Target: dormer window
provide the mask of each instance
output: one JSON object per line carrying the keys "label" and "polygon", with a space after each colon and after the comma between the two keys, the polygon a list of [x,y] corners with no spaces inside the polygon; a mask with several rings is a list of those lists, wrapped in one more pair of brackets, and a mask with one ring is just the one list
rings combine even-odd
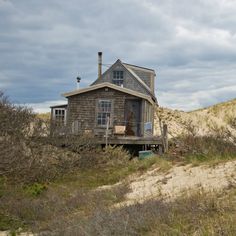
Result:
{"label": "dormer window", "polygon": [[124,72],[122,71],[115,70],[117,71],[113,71],[113,83],[119,86],[122,86],[124,81]]}

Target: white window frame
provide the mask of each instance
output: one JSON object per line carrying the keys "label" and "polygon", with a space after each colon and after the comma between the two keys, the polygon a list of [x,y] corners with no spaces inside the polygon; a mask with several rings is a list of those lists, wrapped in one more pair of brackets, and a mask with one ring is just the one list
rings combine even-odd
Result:
{"label": "white window frame", "polygon": [[[96,126],[99,127],[106,127],[106,120],[105,123],[100,122],[102,123],[99,124],[98,122],[99,114],[110,114],[109,117],[110,121],[109,119],[110,123],[109,121],[110,124],[108,125],[111,126],[112,122],[113,105],[113,101],[110,99],[99,99],[97,100],[96,111]],[[110,111],[105,111],[107,110],[101,111],[99,105],[102,102],[109,102],[110,104]],[[99,119],[103,120],[105,118],[103,117]]]}
{"label": "white window frame", "polygon": [[64,125],[66,125],[67,115],[67,109],[65,108],[53,108],[53,120],[56,121],[57,121],[57,116],[56,118],[57,114],[56,116],[56,111],[64,111],[64,123],[63,121]]}
{"label": "white window frame", "polygon": [[[122,70],[113,70],[112,79],[113,83],[118,86],[121,86],[122,87],[124,83],[124,71]],[[122,77],[121,75],[122,73]]]}

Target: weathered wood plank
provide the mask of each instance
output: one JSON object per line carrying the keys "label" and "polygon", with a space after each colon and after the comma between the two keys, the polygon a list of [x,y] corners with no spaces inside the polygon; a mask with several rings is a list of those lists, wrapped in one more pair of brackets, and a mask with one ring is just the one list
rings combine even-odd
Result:
{"label": "weathered wood plank", "polygon": [[[162,144],[162,138],[160,137],[112,137],[108,139],[108,144],[119,145],[128,145],[126,144],[135,145],[157,145]],[[106,140],[105,138],[101,138],[96,142],[99,144],[106,144]]]}

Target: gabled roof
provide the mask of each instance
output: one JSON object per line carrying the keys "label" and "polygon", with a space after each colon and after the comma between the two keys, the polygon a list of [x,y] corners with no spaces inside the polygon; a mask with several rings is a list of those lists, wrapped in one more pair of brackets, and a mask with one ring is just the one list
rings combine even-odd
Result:
{"label": "gabled roof", "polygon": [[141,70],[146,72],[151,73],[155,75],[155,71],[152,69],[148,68],[135,65],[122,62],[122,64],[123,64],[131,68],[132,69],[133,68],[134,69]]}
{"label": "gabled roof", "polygon": [[[149,87],[150,86],[147,86],[143,80],[132,70],[132,67],[137,69],[141,69],[146,71],[150,73],[150,72],[155,74],[155,71],[151,69],[146,68],[133,65],[125,63],[124,63],[119,59],[107,70],[102,74],[104,75],[118,63],[120,63],[124,68],[125,69],[135,78],[142,87],[146,89],[149,94],[156,100],[155,96]],[[94,81],[91,85],[92,86],[100,79],[98,79]]]}
{"label": "gabled roof", "polygon": [[133,76],[133,78],[134,76],[136,80],[152,94],[152,91],[151,90],[144,82],[133,70],[128,67],[123,62],[122,64]]}
{"label": "gabled roof", "polygon": [[114,84],[112,84],[108,82],[106,82],[99,84],[90,86],[90,87],[85,88],[81,89],[75,90],[74,91],[62,94],[63,96],[67,98],[72,96],[88,92],[99,89],[106,87],[119,91],[125,93],[141,98],[142,98],[148,101],[152,104],[154,103],[154,102],[151,97],[142,93],[137,92],[129,89],[118,86]]}

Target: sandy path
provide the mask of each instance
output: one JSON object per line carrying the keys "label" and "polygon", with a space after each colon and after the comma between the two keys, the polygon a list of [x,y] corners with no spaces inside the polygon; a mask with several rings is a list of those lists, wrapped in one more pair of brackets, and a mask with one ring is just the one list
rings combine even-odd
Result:
{"label": "sandy path", "polygon": [[[0,236],[9,236],[14,235],[9,231],[0,231]],[[18,236],[35,236],[31,233],[20,233],[18,234],[16,235]]]}
{"label": "sandy path", "polygon": [[130,188],[130,192],[126,194],[126,201],[120,204],[133,204],[137,202],[141,203],[142,202],[151,198],[156,197],[166,200],[173,200],[184,193],[189,193],[194,190],[214,191],[221,190],[228,187],[236,184],[236,161],[230,161],[228,162],[219,164],[213,167],[203,166],[191,167],[191,165],[174,167],[165,174],[159,172],[158,168],[148,172],[137,178],[132,180],[129,186]]}

